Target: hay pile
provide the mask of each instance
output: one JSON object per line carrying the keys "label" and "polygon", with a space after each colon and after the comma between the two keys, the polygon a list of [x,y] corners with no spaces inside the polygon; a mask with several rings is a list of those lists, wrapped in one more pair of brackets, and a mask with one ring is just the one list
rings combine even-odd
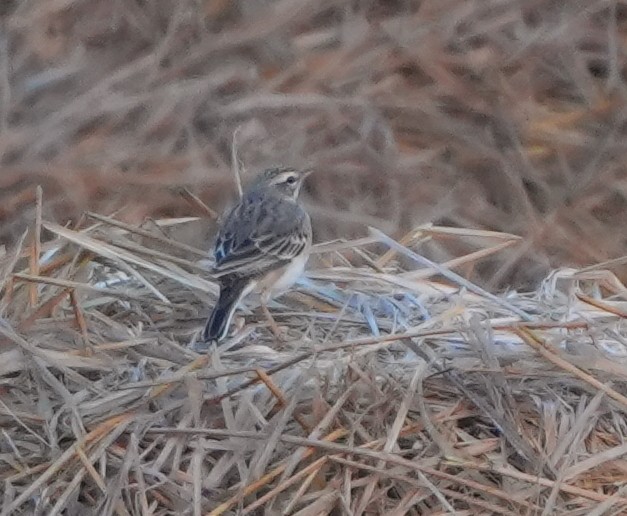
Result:
{"label": "hay pile", "polygon": [[[299,287],[269,307],[285,332],[284,342],[275,342],[253,300],[239,314],[233,338],[217,349],[198,351],[197,336],[217,290],[206,271],[205,253],[180,242],[195,219],[166,219],[134,227],[91,213],[74,229],[42,221],[0,263],[2,321],[0,325],[0,471],[2,516],[22,514],[72,515],[181,514],[453,514],[462,515],[515,514],[624,514],[627,509],[625,474],[627,389],[625,288],[604,268],[555,271],[536,292],[491,295],[452,272],[521,242],[512,235],[433,227],[420,228],[398,243],[375,231],[365,240],[320,244]],[[428,264],[419,256],[421,238],[475,239],[483,249],[443,265]],[[400,257],[413,266],[400,268]]]}

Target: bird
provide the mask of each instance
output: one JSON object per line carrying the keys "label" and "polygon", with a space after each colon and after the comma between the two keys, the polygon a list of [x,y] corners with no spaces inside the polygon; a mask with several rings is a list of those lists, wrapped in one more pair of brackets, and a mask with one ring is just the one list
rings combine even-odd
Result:
{"label": "bird", "polygon": [[300,169],[282,166],[262,169],[242,194],[236,204],[225,211],[219,219],[217,233],[213,247],[214,264],[211,270],[220,287],[219,296],[202,332],[202,338],[205,343],[218,343],[226,337],[235,311],[241,300],[251,292],[258,291],[261,295],[261,306],[274,336],[280,338],[278,328],[267,307],[269,301],[288,290],[304,271],[312,243],[312,228],[310,216],[299,201],[300,191],[306,177],[312,172],[312,168]]}

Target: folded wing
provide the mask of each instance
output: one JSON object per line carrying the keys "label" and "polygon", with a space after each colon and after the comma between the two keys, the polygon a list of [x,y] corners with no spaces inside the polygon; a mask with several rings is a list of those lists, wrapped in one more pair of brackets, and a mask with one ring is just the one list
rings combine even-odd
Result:
{"label": "folded wing", "polygon": [[215,266],[214,271],[216,277],[231,275],[243,277],[260,275],[282,266],[303,252],[311,240],[311,227],[309,218],[305,211],[295,203],[279,197],[263,197],[253,194],[243,198],[228,214],[217,237],[214,249]]}

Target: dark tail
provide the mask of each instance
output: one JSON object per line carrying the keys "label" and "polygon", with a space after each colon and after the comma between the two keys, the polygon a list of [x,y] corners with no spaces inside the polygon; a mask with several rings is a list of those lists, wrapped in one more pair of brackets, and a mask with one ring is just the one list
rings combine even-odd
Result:
{"label": "dark tail", "polygon": [[222,286],[218,300],[212,312],[207,321],[201,337],[205,342],[220,341],[226,336],[237,304],[246,285],[235,283],[228,285]]}

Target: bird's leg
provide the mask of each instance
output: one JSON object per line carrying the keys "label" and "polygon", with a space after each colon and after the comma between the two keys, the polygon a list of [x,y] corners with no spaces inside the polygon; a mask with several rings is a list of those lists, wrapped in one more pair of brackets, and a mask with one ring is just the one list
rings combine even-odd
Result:
{"label": "bird's leg", "polygon": [[267,321],[271,332],[277,340],[282,342],[285,340],[276,322],[268,308],[267,305],[269,301],[269,296],[267,293],[263,293],[261,297],[260,305],[265,317]]}

